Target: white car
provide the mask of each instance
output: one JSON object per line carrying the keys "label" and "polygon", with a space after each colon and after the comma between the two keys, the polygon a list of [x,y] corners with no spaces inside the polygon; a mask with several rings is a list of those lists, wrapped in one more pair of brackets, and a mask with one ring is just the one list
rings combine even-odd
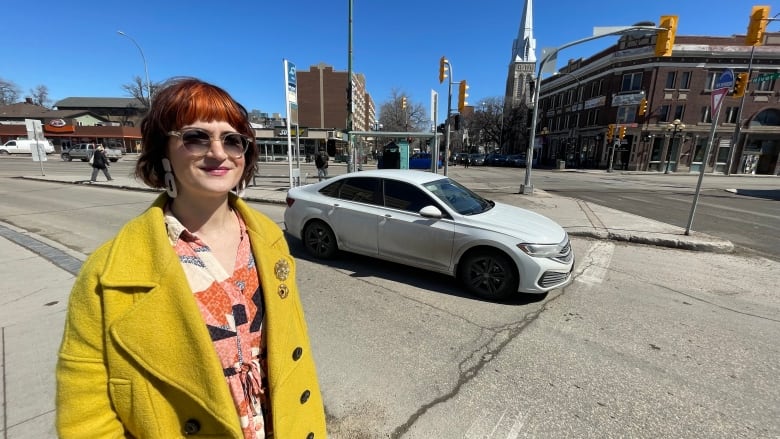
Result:
{"label": "white car", "polygon": [[468,290],[478,296],[492,300],[507,299],[517,292],[542,293],[567,285],[571,281],[574,259],[568,236],[562,227],[545,216],[517,207],[484,199],[448,177],[429,172],[409,170],[372,170],[337,176],[318,183],[293,188],[288,191],[284,219],[287,233],[301,240],[308,252],[319,258],[330,258],[341,250],[457,276]]}

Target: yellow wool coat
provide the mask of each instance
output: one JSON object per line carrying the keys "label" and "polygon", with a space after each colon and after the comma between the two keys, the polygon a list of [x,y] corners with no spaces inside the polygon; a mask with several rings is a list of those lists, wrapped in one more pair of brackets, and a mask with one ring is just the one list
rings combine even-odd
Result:
{"label": "yellow wool coat", "polygon": [[[127,223],[113,239],[96,250],[85,263],[73,287],[57,367],[57,429],[61,438],[173,438],[187,436],[217,438],[243,438],[238,417],[215,350],[179,260],[168,239],[164,223],[163,208],[168,199],[163,193],[144,214]],[[326,437],[325,415],[303,313],[295,281],[295,266],[282,232],[274,222],[250,208],[241,200],[231,195],[230,203],[245,220],[264,295],[266,314],[264,332],[268,345],[268,373],[273,427],[275,439],[320,439]]]}

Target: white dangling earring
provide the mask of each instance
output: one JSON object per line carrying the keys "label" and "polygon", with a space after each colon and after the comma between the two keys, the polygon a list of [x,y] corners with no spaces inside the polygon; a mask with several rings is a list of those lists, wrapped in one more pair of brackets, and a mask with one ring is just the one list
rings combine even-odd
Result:
{"label": "white dangling earring", "polygon": [[173,174],[170,162],[168,158],[162,158],[162,164],[165,172],[164,179],[166,188],[166,192],[170,198],[176,198],[178,194],[177,188]]}
{"label": "white dangling earring", "polygon": [[237,196],[241,198],[245,195],[246,183],[243,179],[242,179],[235,188],[235,192]]}

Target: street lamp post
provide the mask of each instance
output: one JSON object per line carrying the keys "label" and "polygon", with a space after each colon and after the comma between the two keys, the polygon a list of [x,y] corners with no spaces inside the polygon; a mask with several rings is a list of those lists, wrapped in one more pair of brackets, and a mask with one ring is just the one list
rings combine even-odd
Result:
{"label": "street lamp post", "polygon": [[667,130],[672,132],[672,134],[667,150],[666,162],[664,174],[669,174],[669,167],[671,159],[672,151],[677,133],[680,132],[686,128],[684,124],[681,123],[680,119],[676,119],[668,125]]}
{"label": "street lamp post", "polygon": [[152,96],[152,88],[151,83],[149,78],[148,67],[143,50],[137,42],[132,37],[120,30],[117,31],[118,34],[127,38],[137,47],[139,51],[143,61],[146,79],[147,86],[147,90],[148,104],[150,107]]}

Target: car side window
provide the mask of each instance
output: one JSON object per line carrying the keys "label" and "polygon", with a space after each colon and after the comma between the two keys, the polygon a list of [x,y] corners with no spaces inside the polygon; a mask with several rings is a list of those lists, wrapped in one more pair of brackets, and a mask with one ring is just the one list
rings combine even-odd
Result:
{"label": "car side window", "polygon": [[375,178],[361,177],[355,177],[343,180],[340,189],[338,198],[345,200],[373,204],[381,204],[379,179]]}
{"label": "car side window", "polygon": [[423,207],[430,205],[440,207],[430,196],[415,186],[402,182],[386,179],[384,182],[384,205],[387,207],[418,213]]}

